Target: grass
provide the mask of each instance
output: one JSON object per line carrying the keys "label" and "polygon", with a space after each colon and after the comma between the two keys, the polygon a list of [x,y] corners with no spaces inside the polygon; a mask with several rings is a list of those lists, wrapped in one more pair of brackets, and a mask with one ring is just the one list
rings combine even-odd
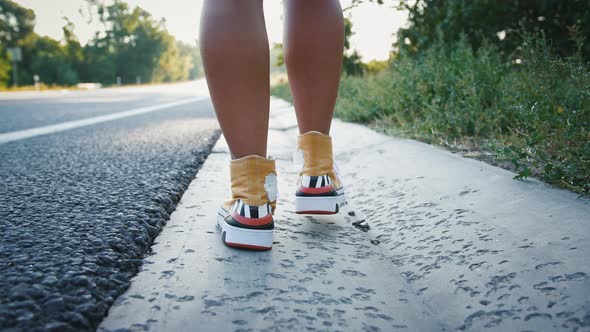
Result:
{"label": "grass", "polygon": [[[578,56],[567,58],[554,57],[543,38],[530,38],[510,57],[503,56],[493,46],[485,45],[475,52],[464,40],[452,45],[437,44],[417,57],[400,56],[391,62],[388,68],[376,74],[359,77],[342,77],[335,115],[344,120],[368,124],[386,133],[412,138],[462,151],[514,170],[519,180],[534,175],[553,185],[588,195],[590,190],[590,66]],[[273,95],[291,100],[287,84],[278,84],[272,88]]]}

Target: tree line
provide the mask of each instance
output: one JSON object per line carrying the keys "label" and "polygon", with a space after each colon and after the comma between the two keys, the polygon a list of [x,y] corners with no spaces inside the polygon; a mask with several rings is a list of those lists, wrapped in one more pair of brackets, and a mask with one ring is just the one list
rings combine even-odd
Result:
{"label": "tree line", "polygon": [[377,3],[385,7],[394,7],[390,10],[404,10],[408,12],[408,26],[397,31],[396,42],[392,45],[395,52],[403,52],[409,55],[420,55],[439,42],[450,45],[464,38],[475,51],[485,44],[495,46],[508,58],[513,52],[518,51],[522,44],[531,34],[540,35],[550,44],[555,55],[566,57],[575,54],[581,55],[586,61],[590,60],[590,43],[586,40],[590,34],[590,2],[586,0],[507,0],[503,1],[483,0],[463,0],[449,1],[427,0],[352,0],[351,8],[367,2]]}
{"label": "tree line", "polygon": [[[396,40],[392,46],[390,62],[401,54],[414,57],[420,57],[434,45],[453,45],[462,38],[476,51],[484,45],[494,45],[505,58],[520,57],[523,43],[532,34],[544,39],[550,46],[551,51],[557,56],[564,57],[579,55],[586,61],[590,61],[590,43],[587,39],[590,34],[590,2],[586,0],[508,0],[504,1],[474,0],[441,1],[437,0],[353,0],[350,6],[344,9],[344,13],[364,3],[375,3],[381,5],[384,10],[402,10],[408,12],[408,25],[396,32]],[[387,63],[376,61],[362,63],[359,54],[350,47],[349,39],[352,35],[352,22],[345,18],[345,51],[343,61],[343,72],[349,75],[358,76],[377,72],[387,67]]]}
{"label": "tree line", "polygon": [[184,43],[175,39],[166,29],[165,22],[154,19],[150,13],[139,7],[132,8],[123,1],[117,0],[108,6],[97,1],[88,0],[89,5],[102,27],[86,45],[81,45],[74,31],[74,25],[66,17],[63,29],[63,40],[56,40],[50,37],[37,35],[34,30],[36,16],[33,10],[24,7],[10,0],[0,0],[0,86],[6,87],[14,84],[12,76],[12,59],[7,49],[17,47],[21,49],[22,58],[18,65],[18,85],[32,85],[36,74],[41,82],[48,85],[61,85],[70,86],[82,82],[96,82],[106,85],[121,83],[128,84],[155,82],[168,82],[192,79],[202,76],[202,63],[197,45]]}

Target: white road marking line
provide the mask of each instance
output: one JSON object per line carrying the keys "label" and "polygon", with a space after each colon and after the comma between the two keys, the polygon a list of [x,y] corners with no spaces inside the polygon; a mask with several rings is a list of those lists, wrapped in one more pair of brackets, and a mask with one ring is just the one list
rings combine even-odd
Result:
{"label": "white road marking line", "polygon": [[195,102],[209,98],[206,96],[201,96],[163,104],[133,109],[126,111],[79,120],[70,121],[58,124],[39,127],[0,134],[0,144],[20,140],[37,136],[49,134],[87,126],[137,115],[161,110],[172,107]]}

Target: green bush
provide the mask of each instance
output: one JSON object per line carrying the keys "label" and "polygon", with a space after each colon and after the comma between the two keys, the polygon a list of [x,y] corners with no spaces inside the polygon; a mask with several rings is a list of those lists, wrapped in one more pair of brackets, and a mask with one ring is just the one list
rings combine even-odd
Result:
{"label": "green bush", "polygon": [[384,119],[392,126],[419,132],[434,137],[442,135],[449,138],[456,138],[466,136],[486,136],[495,131],[505,129],[509,118],[497,106],[499,96],[497,89],[507,67],[493,47],[483,47],[477,52],[473,52],[464,39],[448,48],[441,44],[434,45],[417,58],[401,57],[392,63],[389,71],[364,78],[347,78],[343,80],[337,107],[338,115],[346,120],[364,122],[369,122],[378,119]]}
{"label": "green bush", "polygon": [[[535,174],[549,183],[587,194],[590,192],[590,76],[589,67],[578,55],[567,58],[553,57],[542,37],[528,37],[515,54],[507,60],[493,45],[485,44],[475,52],[464,38],[452,44],[436,43],[419,55],[413,57],[401,55],[391,62],[388,70],[362,77],[342,77],[335,115],[345,120],[370,124],[388,133],[419,139],[430,143],[452,146],[468,144],[477,149],[488,149],[497,161],[509,161],[521,178]],[[273,92],[281,91],[284,98],[286,86],[273,88]]]}

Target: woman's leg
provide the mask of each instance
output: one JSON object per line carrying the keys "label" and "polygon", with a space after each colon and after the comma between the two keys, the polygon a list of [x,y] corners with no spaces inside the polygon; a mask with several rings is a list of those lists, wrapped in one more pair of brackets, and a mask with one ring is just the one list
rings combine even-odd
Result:
{"label": "woman's leg", "polygon": [[329,134],[340,78],[344,40],[344,32],[342,11],[338,0],[307,1],[293,0],[285,0],[285,18],[284,53],[287,70],[299,126],[300,134],[315,130],[324,134]]}
{"label": "woman's leg", "polygon": [[249,155],[266,156],[269,106],[269,47],[264,19],[262,0],[205,0],[202,14],[199,41],[208,85],[216,113],[233,159]]}
{"label": "woman's leg", "polygon": [[272,214],[276,203],[276,181],[275,160],[265,159],[268,129],[269,101],[269,50],[263,13],[262,0],[205,0],[200,28],[200,43],[207,81],[216,113],[232,156],[230,163],[231,198],[220,205],[217,222],[221,230],[222,241],[228,246],[244,248],[266,250],[272,248],[274,223]]}
{"label": "woman's leg", "polygon": [[306,1],[285,0],[286,18],[284,42],[284,53],[300,134],[297,140],[297,147],[303,160],[303,166],[299,172],[298,187],[295,196],[295,212],[305,214],[337,214],[346,203],[343,187],[334,170],[331,138],[329,134],[340,78],[344,38],[343,18],[339,0]]}

